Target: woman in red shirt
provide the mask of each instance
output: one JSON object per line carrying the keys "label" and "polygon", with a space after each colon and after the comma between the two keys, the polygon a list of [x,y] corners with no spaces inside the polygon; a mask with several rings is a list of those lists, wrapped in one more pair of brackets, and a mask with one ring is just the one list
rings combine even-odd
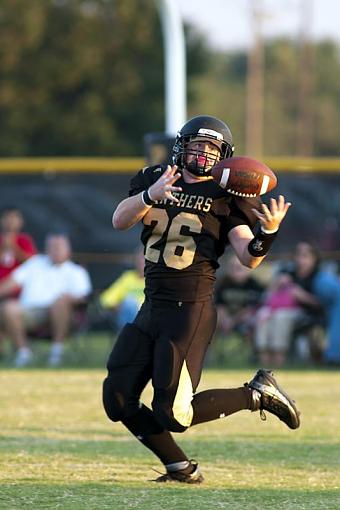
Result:
{"label": "woman in red shirt", "polygon": [[0,280],[9,275],[14,269],[31,256],[37,253],[37,250],[34,242],[31,236],[21,231],[23,227],[24,221],[21,211],[14,207],[6,207],[2,212],[0,218],[0,227],[1,231],[0,236]]}
{"label": "woman in red shirt", "polygon": [[[24,219],[20,210],[14,206],[10,206],[3,209],[0,216],[0,281],[4,279],[17,267],[23,262],[33,255],[37,253],[36,246],[33,239],[29,234],[21,232],[24,224]],[[21,288],[19,288],[12,293],[11,297],[18,297]],[[0,338],[0,356],[1,358],[3,348],[2,343],[2,338]]]}

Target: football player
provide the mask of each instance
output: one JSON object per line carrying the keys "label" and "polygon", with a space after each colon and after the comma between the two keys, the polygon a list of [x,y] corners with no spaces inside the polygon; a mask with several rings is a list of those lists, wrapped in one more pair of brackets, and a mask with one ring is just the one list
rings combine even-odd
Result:
{"label": "football player", "polygon": [[[210,170],[219,160],[232,157],[234,149],[230,130],[224,122],[212,116],[197,116],[188,121],[178,133],[173,150],[173,165],[146,167],[131,180],[129,197],[120,202],[113,215],[113,227],[124,231],[141,221],[143,225],[141,238],[145,251],[145,300],[133,323],[126,324],[119,336],[107,362],[108,374],[103,387],[103,403],[108,416],[113,422],[121,421],[133,435],[156,455],[165,466],[165,474],[157,478],[157,482],[176,481],[187,483],[201,483],[203,476],[196,461],[190,460],[174,440],[170,432],[183,432],[190,426],[225,417],[244,409],[271,412],[293,430],[299,426],[299,414],[294,403],[278,385],[271,372],[260,369],[249,383],[235,389],[214,389],[196,393],[200,378],[205,354],[214,332],[216,323],[216,312],[212,297],[218,259],[229,243],[244,266],[255,268],[264,259],[290,206],[283,197],[272,199],[269,208],[257,199],[241,199],[228,194],[211,179]],[[140,401],[141,393],[151,379],[153,388],[152,411]],[[252,230],[258,220],[260,227],[255,235]]]}

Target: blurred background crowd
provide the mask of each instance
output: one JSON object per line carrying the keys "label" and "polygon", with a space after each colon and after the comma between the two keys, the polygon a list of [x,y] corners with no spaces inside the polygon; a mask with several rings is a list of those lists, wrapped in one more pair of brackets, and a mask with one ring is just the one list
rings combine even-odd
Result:
{"label": "blurred background crowd", "polygon": [[[139,229],[117,234],[110,225],[114,206],[126,195],[131,175],[148,162],[164,159],[172,138],[164,133],[165,113],[163,34],[155,0],[48,0],[20,1],[2,0],[0,7],[0,199],[1,221],[0,248],[0,364],[22,366],[35,363],[35,342],[49,338],[47,362],[53,367],[63,363],[66,340],[76,333],[95,332],[93,343],[103,330],[112,340],[120,324],[135,315],[143,297],[142,253],[137,252]],[[240,2],[235,15],[248,18],[247,40],[243,40],[241,27],[226,47],[209,37],[220,18],[225,19],[225,31],[230,23],[231,2],[214,0],[209,3],[209,15],[199,29],[195,20],[206,15],[204,2],[184,2],[188,118],[197,114],[217,115],[231,126],[238,155],[244,154],[264,159],[278,175],[279,184],[273,195],[282,192],[293,205],[267,262],[256,272],[241,267],[235,258],[226,253],[218,274],[215,296],[219,312],[218,330],[208,361],[212,366],[232,363],[241,357],[244,362],[259,362],[269,367],[293,364],[340,364],[340,287],[339,278],[340,244],[340,107],[340,43],[334,36],[314,35],[319,1],[290,0],[289,7],[296,20],[294,33],[268,31],[271,19],[284,17],[287,1]],[[337,2],[328,0],[328,18],[337,17]]]}

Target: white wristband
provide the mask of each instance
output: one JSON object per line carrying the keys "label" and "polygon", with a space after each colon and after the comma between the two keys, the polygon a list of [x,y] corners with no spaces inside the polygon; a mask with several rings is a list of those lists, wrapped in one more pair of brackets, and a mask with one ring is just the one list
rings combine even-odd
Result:
{"label": "white wristband", "polygon": [[261,228],[260,226],[262,232],[266,234],[271,234],[276,233],[279,229],[279,227],[275,229],[269,230],[270,229],[265,229],[261,224]]}
{"label": "white wristband", "polygon": [[144,195],[145,191],[144,190],[141,194],[141,198],[143,203],[145,207],[152,207],[151,205],[146,203],[144,199]]}

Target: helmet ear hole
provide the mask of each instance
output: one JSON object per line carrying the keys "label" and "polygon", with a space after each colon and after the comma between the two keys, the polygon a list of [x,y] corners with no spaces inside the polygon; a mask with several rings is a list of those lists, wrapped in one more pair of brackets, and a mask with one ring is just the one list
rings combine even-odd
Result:
{"label": "helmet ear hole", "polygon": [[227,146],[225,154],[225,158],[223,158],[221,159],[230,158],[233,156],[234,150],[234,146],[231,146],[227,144]]}

